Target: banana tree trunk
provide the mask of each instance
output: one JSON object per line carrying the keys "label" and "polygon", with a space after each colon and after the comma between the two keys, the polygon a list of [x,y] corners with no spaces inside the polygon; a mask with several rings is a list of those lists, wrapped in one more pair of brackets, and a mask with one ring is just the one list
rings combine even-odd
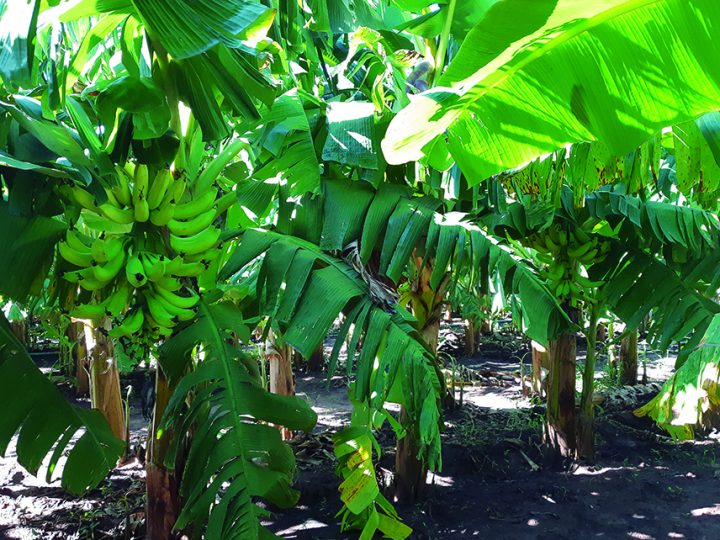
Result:
{"label": "banana tree trunk", "polygon": [[578,419],[577,448],[577,457],[585,459],[590,462],[594,461],[595,453],[594,410],[593,397],[595,368],[597,353],[596,354],[598,309],[593,306],[590,310],[589,324],[586,336],[587,352],[583,375],[583,382],[580,407]]}
{"label": "banana tree trunk", "polygon": [[465,337],[464,350],[465,354],[470,355],[474,354],[476,347],[476,331],[475,326],[472,320],[468,319],[465,326]]}
{"label": "banana tree trunk", "polygon": [[547,375],[550,370],[550,363],[547,349],[537,342],[531,341],[531,351],[532,373],[531,388],[532,394],[542,398],[546,396],[547,380]]}
{"label": "banana tree trunk", "polygon": [[[415,501],[422,493],[425,485],[428,470],[427,465],[419,454],[420,446],[418,436],[415,429],[408,429],[406,435],[397,441],[396,450],[395,473],[395,495],[398,500],[407,501]],[[439,337],[440,321],[442,317],[442,300],[447,279],[438,286],[438,290],[433,293],[429,283],[432,270],[430,264],[423,267],[416,285],[417,291],[423,298],[433,298],[421,307],[417,304],[412,307],[416,316],[424,312],[425,317],[419,319],[422,325],[421,333],[424,340],[433,353],[437,352]],[[413,423],[405,407],[401,407],[400,418],[400,424],[411,428]],[[422,265],[422,259],[415,257],[415,263],[419,269]]]}
{"label": "banana tree trunk", "polygon": [[602,343],[606,341],[607,339],[607,327],[604,323],[599,323],[597,329],[597,336],[596,338],[597,342],[601,342]]}
{"label": "banana tree trunk", "polygon": [[146,537],[150,540],[175,540],[181,536],[172,530],[177,520],[180,510],[180,502],[179,487],[181,466],[170,469],[166,467],[165,462],[169,444],[173,434],[169,431],[164,431],[158,439],[157,435],[160,422],[169,401],[172,391],[162,369],[158,366],[156,373],[155,389],[156,395],[152,419],[151,430],[152,436],[148,437],[148,444],[146,466]]}
{"label": "banana tree trunk", "polygon": [[618,382],[618,370],[616,352],[616,346],[614,342],[615,338],[615,329],[614,322],[612,319],[608,324],[608,339],[609,341],[607,347],[607,360],[610,379],[614,382]]}
{"label": "banana tree trunk", "polygon": [[558,463],[567,458],[573,458],[575,453],[575,426],[576,422],[575,401],[575,385],[576,343],[574,334],[562,334],[557,339],[550,342],[548,350],[551,364],[547,394],[547,410],[546,445],[551,457]]}
{"label": "banana tree trunk", "polygon": [[635,330],[622,339],[620,349],[620,385],[633,385],[637,384],[638,366],[638,331]]}
{"label": "banana tree trunk", "polygon": [[82,323],[72,321],[68,326],[66,332],[66,336],[71,344],[71,352],[70,357],[74,367],[74,374],[76,395],[81,396],[85,396],[89,395],[90,387],[87,350],[85,343],[85,335]]}
{"label": "banana tree trunk", "polygon": [[[295,395],[295,385],[292,368],[292,348],[288,345],[278,343],[273,332],[270,331],[266,345],[266,349],[265,356],[269,365],[269,388],[270,392],[275,394],[291,396]],[[292,438],[292,432],[282,426],[278,426],[281,431],[283,440],[288,440]]]}
{"label": "banana tree trunk", "polygon": [[30,344],[29,341],[29,336],[27,319],[20,320],[10,321],[11,330],[24,347],[28,348]]}
{"label": "banana tree trunk", "polygon": [[310,356],[307,361],[307,368],[308,372],[313,373],[318,373],[322,372],[324,365],[324,349],[322,343]]}
{"label": "banana tree trunk", "polygon": [[96,324],[91,321],[84,321],[84,333],[90,367],[90,394],[92,407],[101,411],[108,421],[114,435],[121,440],[127,440],[126,423],[121,394],[119,375],[112,342],[107,336],[107,332],[110,328],[110,321],[106,319]]}
{"label": "banana tree trunk", "polygon": [[480,334],[486,336],[492,335],[493,331],[493,323],[492,319],[488,318],[482,320],[482,322],[480,330]]}
{"label": "banana tree trunk", "polygon": [[[407,434],[402,439],[398,439],[396,449],[395,474],[395,495],[398,500],[405,501],[416,501],[422,494],[426,481],[428,470],[427,465],[418,454],[420,449],[417,433],[412,429],[408,429]],[[441,311],[438,308],[436,321],[424,327],[422,331],[423,339],[431,348],[433,352],[437,352]],[[401,407],[400,418],[401,425],[406,426],[411,425],[411,420],[408,416],[405,407]]]}

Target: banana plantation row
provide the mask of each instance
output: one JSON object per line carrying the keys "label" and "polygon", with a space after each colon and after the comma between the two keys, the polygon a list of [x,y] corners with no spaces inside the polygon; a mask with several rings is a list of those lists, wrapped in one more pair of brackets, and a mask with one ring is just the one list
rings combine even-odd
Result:
{"label": "banana plantation row", "polygon": [[[286,440],[296,431],[312,431],[318,416],[304,399],[294,395],[290,357],[316,359],[331,328],[336,334],[328,360],[328,379],[342,368],[348,374],[352,419],[333,438],[342,507],[340,525],[368,540],[376,533],[399,540],[412,534],[390,501],[421,498],[428,472],[442,469],[441,431],[453,384],[437,353],[440,324],[446,305],[468,322],[468,340],[497,313],[511,313],[515,328],[533,342],[534,387],[547,370],[546,455],[557,464],[595,459],[594,381],[599,337],[616,320],[622,331],[607,338],[624,344],[624,383],[636,382],[638,327],[657,350],[680,344],[676,373],[638,414],[648,415],[674,438],[691,439],[717,403],[720,261],[717,208],[720,181],[720,6],[712,0],[507,1],[347,0],[317,1],[185,0],[37,1],[0,2],[0,291],[6,314],[0,318],[0,450],[14,442],[19,463],[34,475],[41,469],[75,495],[96,487],[126,454],[129,429],[118,372],[145,363],[157,366],[146,469],[147,537],[266,538],[260,499],[282,509],[297,503],[295,458]],[[30,359],[21,313],[34,313],[73,350],[77,386],[89,388],[92,409],[71,405]],[[376,475],[377,433],[388,423],[397,437],[393,487],[382,490]],[[576,400],[576,336],[587,342],[580,394]],[[249,350],[258,340],[268,344],[269,378]]]}

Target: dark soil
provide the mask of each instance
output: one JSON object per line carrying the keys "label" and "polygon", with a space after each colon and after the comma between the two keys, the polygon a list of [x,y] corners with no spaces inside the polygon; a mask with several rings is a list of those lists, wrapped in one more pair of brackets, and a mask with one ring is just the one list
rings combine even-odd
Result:
{"label": "dark soil", "polygon": [[[672,442],[648,420],[633,416],[632,407],[600,411],[597,423],[597,459],[594,465],[572,464],[562,471],[545,466],[541,448],[543,409],[523,402],[519,383],[508,385],[504,374],[519,375],[521,358],[526,355],[528,346],[510,332],[482,340],[479,354],[457,359],[457,364],[477,373],[488,373],[497,385],[465,388],[464,405],[447,413],[443,449],[443,471],[429,478],[430,484],[423,500],[414,505],[396,506],[404,521],[414,529],[412,539],[452,539],[477,538],[519,540],[572,540],[596,538],[675,539],[720,539],[720,444],[713,438],[684,443]],[[330,440],[332,428],[314,436],[314,446],[305,437],[295,442],[300,470],[297,488],[302,492],[298,506],[289,510],[276,509],[268,527],[280,537],[291,539],[324,539],[357,538],[357,532],[341,533],[335,516],[340,506]],[[380,436],[383,452],[379,471],[389,479],[395,455],[391,436]],[[649,353],[648,372],[665,375],[671,371],[673,360]],[[449,357],[460,355],[461,343],[446,334],[445,349]],[[332,423],[321,415],[320,426]],[[497,406],[478,406],[474,403],[497,403]],[[518,406],[506,408],[514,400]]]}
{"label": "dark soil", "polygon": [[[140,371],[120,377],[125,394],[127,386],[132,386],[130,417],[131,430],[130,453],[127,462],[113,471],[98,487],[81,498],[71,496],[61,488],[59,479],[47,484],[43,468],[39,477],[34,477],[17,464],[15,457],[15,440],[13,440],[4,457],[0,457],[0,539],[41,539],[45,540],[86,539],[116,539],[131,540],[145,538],[144,514],[145,496],[143,456],[147,432],[147,420],[143,417],[140,397],[145,375]],[[58,352],[45,350],[31,353],[37,365],[53,379],[62,393],[72,402],[81,407],[89,407],[89,398],[75,395],[74,389],[55,367],[58,360]]]}
{"label": "dark soil", "polygon": [[[531,411],[527,413],[525,427],[516,413],[470,410],[468,406],[449,415],[447,420],[459,422],[444,435],[449,439],[443,446],[444,471],[434,477],[425,499],[416,506],[398,506],[399,513],[414,530],[413,539],[471,538],[572,540],[590,538],[628,538],[649,539],[682,538],[699,540],[720,538],[720,495],[717,487],[720,474],[720,447],[712,441],[678,444],[656,439],[650,426],[644,426],[628,411],[602,417],[598,423],[598,460],[594,466],[576,466],[563,472],[542,467],[542,455],[537,445],[540,439]],[[276,511],[269,528],[284,539],[320,539],[357,538],[357,533],[341,534],[334,516],[340,507],[332,461],[324,451],[313,456],[319,463],[300,462],[301,469],[298,487],[302,493],[299,505],[291,510]],[[489,444],[471,440],[465,445],[456,440],[472,421],[472,429],[487,427],[502,439]],[[388,474],[393,460],[393,448],[387,447],[381,465]]]}
{"label": "dark soil", "polygon": [[[631,411],[635,406],[605,408],[597,418],[598,454],[595,465],[576,464],[559,471],[545,465],[541,448],[542,408],[523,397],[520,385],[521,359],[527,359],[527,343],[509,331],[482,340],[478,354],[463,358],[461,340],[451,327],[442,329],[443,357],[459,377],[474,381],[462,389],[463,405],[446,412],[442,471],[431,477],[425,497],[415,505],[399,505],[398,512],[414,530],[413,539],[487,538],[496,539],[677,539],[720,539],[720,446],[712,435],[691,443],[673,443],[647,420],[636,418]],[[100,487],[81,499],[73,498],[62,492],[58,482],[48,484],[27,474],[15,463],[12,445],[5,458],[0,458],[0,538],[83,539],[131,539],[144,537],[144,475],[141,460],[134,459],[114,472]],[[328,387],[323,375],[298,372],[297,393],[304,395],[319,414],[319,422],[313,434],[299,434],[292,443],[298,460],[300,503],[290,510],[272,509],[274,515],[265,524],[282,539],[328,539],[357,538],[358,532],[341,533],[335,516],[340,507],[331,436],[348,421],[350,409],[345,378],[337,375]],[[148,423],[141,415],[142,377],[130,378],[122,383],[137,386],[132,411],[133,448],[141,457]],[[389,484],[394,457],[394,438],[387,426],[378,437],[384,451],[377,469]],[[672,360],[648,354],[648,379],[663,379],[671,370]],[[601,371],[597,379],[604,385]]]}

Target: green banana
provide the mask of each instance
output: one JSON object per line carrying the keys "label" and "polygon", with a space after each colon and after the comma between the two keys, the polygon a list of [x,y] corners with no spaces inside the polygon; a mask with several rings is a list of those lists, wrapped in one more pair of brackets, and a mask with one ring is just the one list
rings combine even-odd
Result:
{"label": "green banana", "polygon": [[178,278],[166,275],[156,282],[156,286],[167,291],[172,292],[176,292],[182,288],[182,282]]}
{"label": "green banana", "polygon": [[[217,188],[212,188],[200,196],[190,201],[176,205],[175,209],[174,218],[180,220],[185,220],[193,218],[209,210],[214,206],[217,195]],[[176,201],[179,200],[176,196]]]}
{"label": "green banana", "polygon": [[155,294],[170,304],[179,309],[190,309],[196,306],[199,300],[199,296],[195,294],[187,297],[176,294],[160,287],[155,287],[154,290]]}
{"label": "green banana", "polygon": [[583,292],[582,290],[576,282],[571,281],[569,285],[570,291],[571,294],[578,297],[582,297],[583,296]]}
{"label": "green banana", "polygon": [[122,282],[115,290],[105,301],[104,304],[108,313],[113,316],[118,316],[127,309],[127,307],[131,300],[133,291],[134,289],[126,282]]}
{"label": "green banana", "polygon": [[205,229],[195,235],[188,237],[182,237],[170,234],[170,247],[177,253],[183,255],[192,255],[208,251],[218,243],[221,233],[220,229],[214,227]]}
{"label": "green banana", "polygon": [[141,198],[134,204],[134,220],[141,223],[147,222],[150,216],[150,211],[148,203],[145,198]]}
{"label": "green banana", "polygon": [[98,237],[93,243],[91,247],[91,252],[94,260],[98,263],[103,264],[113,259],[124,255],[125,237],[121,236],[113,236],[109,237]]}
{"label": "green banana", "polygon": [[171,172],[169,169],[163,168],[155,176],[150,186],[146,199],[147,199],[150,210],[154,210],[160,205],[164,198],[173,181],[173,177]]}
{"label": "green banana", "polygon": [[90,248],[91,253],[93,261],[97,263],[104,264],[109,260],[105,252],[105,245],[107,240],[104,234],[94,240]]}
{"label": "green banana", "polygon": [[589,265],[595,262],[596,258],[598,254],[598,248],[594,247],[589,251],[584,254],[580,257],[578,257],[578,261],[585,265]]}
{"label": "green banana", "polygon": [[150,221],[156,226],[161,227],[167,225],[169,221],[173,218],[176,206],[174,197],[172,192],[168,192],[165,198],[157,209],[153,210],[150,214]]}
{"label": "green banana", "polygon": [[584,276],[579,273],[574,276],[575,281],[581,286],[585,288],[593,288],[602,285],[602,282],[595,282]]}
{"label": "green banana", "polygon": [[139,332],[145,319],[144,314],[142,309],[136,309],[126,315],[123,321],[120,325],[113,328],[108,333],[109,337],[114,338],[125,337]]}
{"label": "green banana", "polygon": [[582,244],[586,243],[590,241],[591,241],[591,237],[581,228],[577,227],[579,228],[574,229],[572,232],[577,242],[577,243]]}
{"label": "green banana", "polygon": [[184,258],[185,262],[191,263],[194,262],[201,262],[207,267],[209,263],[215,261],[223,252],[222,246],[222,242],[215,247],[206,251],[205,251],[190,255],[186,254]]}
{"label": "green banana", "polygon": [[546,234],[543,239],[544,242],[547,249],[550,253],[556,253],[560,251],[560,245],[553,240],[550,234]]}
{"label": "green banana", "polygon": [[216,202],[216,210],[215,215],[219,216],[229,209],[237,200],[237,192],[231,191],[220,197]]}
{"label": "green banana", "polygon": [[215,221],[216,217],[215,213],[209,211],[200,214],[186,221],[179,220],[174,218],[167,223],[170,232],[178,236],[192,236],[198,233],[202,230],[208,227]]}
{"label": "green banana", "polygon": [[106,308],[104,303],[100,303],[98,304],[83,304],[76,306],[69,311],[69,316],[78,319],[83,319],[96,320],[107,316]]}
{"label": "green banana", "polygon": [[92,266],[89,266],[80,270],[68,271],[60,273],[61,278],[72,283],[79,283],[84,280],[88,279],[95,280]]}
{"label": "green banana", "polygon": [[555,264],[555,259],[551,256],[548,254],[539,252],[536,256],[539,261],[545,264],[550,266]]}
{"label": "green banana", "polygon": [[108,203],[99,206],[98,209],[101,215],[118,224],[132,224],[135,220],[135,216],[132,210],[127,208],[122,209]]}
{"label": "green banana", "polygon": [[144,273],[149,281],[155,282],[160,280],[165,274],[166,259],[164,255],[148,252],[140,252],[139,257],[143,267]]}
{"label": "green banana", "polygon": [[558,238],[559,236],[559,242],[558,242],[561,247],[566,247],[568,244],[569,240],[567,232],[563,229],[563,230],[559,231]]}
{"label": "green banana", "polygon": [[144,295],[148,309],[153,319],[157,322],[160,327],[171,328],[175,326],[178,321],[173,314],[169,313],[155,295],[146,291]]}
{"label": "green banana", "polygon": [[84,251],[91,247],[91,238],[78,231],[77,229],[73,228],[68,230],[66,234],[66,240],[69,246],[76,250]]}
{"label": "green banana", "polygon": [[546,232],[546,236],[550,237],[552,241],[555,245],[559,245],[560,241],[559,236],[559,229],[557,225],[552,225],[544,232]]}
{"label": "green banana", "polygon": [[539,236],[536,234],[530,238],[530,246],[537,251],[542,254],[549,254],[550,252],[545,244]]}
{"label": "green banana", "polygon": [[189,308],[182,308],[177,306],[165,298],[157,294],[153,294],[153,300],[159,305],[172,317],[174,321],[188,321],[195,317],[195,312]]}
{"label": "green banana", "polygon": [[[185,321],[190,320],[195,317],[195,313],[191,308],[179,307],[177,305],[166,298],[158,294],[150,293],[154,301],[162,307],[162,309],[172,317],[174,321]],[[183,298],[182,296],[177,298]]]}
{"label": "green banana", "polygon": [[181,171],[180,176],[177,176],[172,188],[173,190],[173,197],[177,202],[181,201],[182,196],[184,195],[187,184],[185,173]]}
{"label": "green banana", "polygon": [[[89,277],[84,277],[78,281],[78,285],[82,288],[88,291],[98,291],[105,288],[108,283],[104,281],[97,280],[94,276],[90,275]],[[86,270],[93,270],[90,268]]]}
{"label": "green banana", "polygon": [[73,248],[67,241],[61,240],[58,244],[58,251],[62,258],[76,266],[83,267],[88,267],[92,265],[93,261],[90,249],[86,247],[84,251]]}
{"label": "green banana", "polygon": [[168,337],[173,334],[172,326],[168,327],[162,325],[152,317],[151,313],[146,312],[145,315],[146,326],[156,335],[153,337]]}
{"label": "green banana", "polygon": [[136,169],[136,165],[135,163],[127,160],[123,168],[129,178],[134,178]]}
{"label": "green banana", "polygon": [[184,277],[197,277],[205,271],[206,267],[202,262],[193,262],[185,263],[180,258],[180,263],[172,266],[172,268],[168,268],[168,273],[175,276]]}
{"label": "green banana", "polygon": [[560,265],[552,265],[548,270],[547,274],[549,279],[553,281],[556,281],[561,279],[565,273],[565,268]]}
{"label": "green banana", "polygon": [[118,166],[116,166],[116,184],[113,186],[112,191],[119,203],[125,206],[132,206],[132,194],[130,188],[130,179],[125,170]]}
{"label": "green banana", "polygon": [[567,252],[570,257],[574,259],[579,259],[595,246],[595,242],[591,241],[582,244],[578,244],[568,248]]}
{"label": "green banana", "polygon": [[133,206],[135,206],[139,200],[147,200],[149,177],[149,173],[147,165],[142,164],[138,164],[135,166],[134,177],[133,192],[132,196],[133,200]]}
{"label": "green banana", "polygon": [[144,268],[142,263],[137,255],[133,255],[129,257],[125,266],[126,276],[130,284],[137,288],[141,287],[147,283],[148,279],[145,273]]}
{"label": "green banana", "polygon": [[104,191],[106,195],[107,202],[104,204],[109,204],[118,208],[122,209],[125,205],[119,202],[111,188],[103,187]]}
{"label": "green banana", "polygon": [[563,298],[568,295],[570,286],[568,281],[564,281],[560,282],[555,292],[557,298]]}
{"label": "green banana", "polygon": [[64,186],[59,188],[61,193],[64,194],[77,204],[83,208],[94,211],[97,205],[96,204],[95,197],[87,191],[79,187],[75,186],[68,187]]}
{"label": "green banana", "polygon": [[115,278],[122,268],[125,261],[124,255],[111,258],[105,264],[97,264],[92,266],[95,279],[101,281],[108,282]]}

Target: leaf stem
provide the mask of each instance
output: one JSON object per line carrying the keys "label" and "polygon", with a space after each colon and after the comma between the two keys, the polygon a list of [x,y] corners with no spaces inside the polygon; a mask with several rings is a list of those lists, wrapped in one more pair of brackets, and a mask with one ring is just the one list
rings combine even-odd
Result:
{"label": "leaf stem", "polygon": [[436,86],[445,67],[446,54],[457,0],[449,0],[447,16],[440,39],[435,59],[435,69],[433,77],[433,86]]}

